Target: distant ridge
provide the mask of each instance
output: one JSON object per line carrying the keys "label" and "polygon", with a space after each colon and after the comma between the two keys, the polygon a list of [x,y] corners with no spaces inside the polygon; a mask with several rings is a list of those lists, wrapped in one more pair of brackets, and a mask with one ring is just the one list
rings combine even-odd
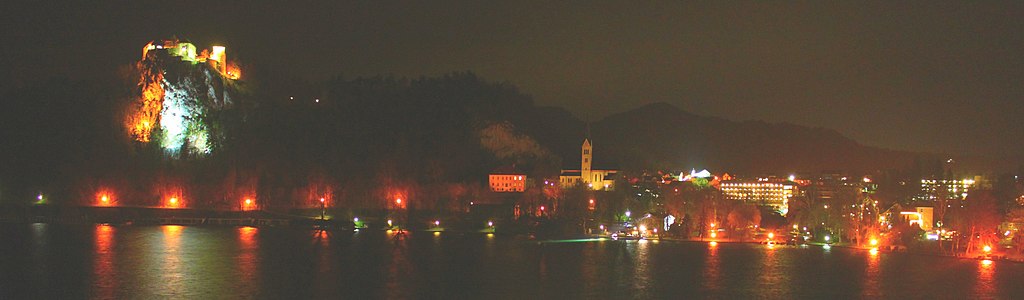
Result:
{"label": "distant ridge", "polygon": [[[615,161],[625,169],[656,169],[709,168],[729,172],[759,173],[764,172],[818,172],[822,170],[841,170],[853,172],[868,172],[906,167],[918,156],[924,154],[865,146],[831,129],[809,127],[785,123],[774,124],[761,121],[730,121],[722,118],[701,116],[682,110],[670,104],[659,102],[608,116],[592,125],[595,147],[595,161],[606,159]],[[567,165],[579,160],[576,153],[563,153]]]}

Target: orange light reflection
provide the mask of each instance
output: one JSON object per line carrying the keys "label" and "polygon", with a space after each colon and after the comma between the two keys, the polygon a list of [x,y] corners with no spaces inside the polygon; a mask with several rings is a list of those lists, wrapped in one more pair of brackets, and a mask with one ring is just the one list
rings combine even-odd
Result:
{"label": "orange light reflection", "polygon": [[258,228],[246,226],[238,228],[238,232],[239,252],[236,256],[236,262],[238,277],[244,284],[241,286],[255,287],[259,285]]}
{"label": "orange light reflection", "polygon": [[104,224],[95,225],[94,236],[94,245],[93,284],[95,286],[93,298],[102,299],[114,299],[116,295],[115,293],[118,289],[118,277],[116,273],[115,263],[114,238],[115,230],[112,226]]}
{"label": "orange light reflection", "polygon": [[974,292],[974,296],[981,298],[996,298],[996,284],[994,276],[995,270],[995,266],[992,260],[985,259],[980,261],[978,267],[978,276]]}

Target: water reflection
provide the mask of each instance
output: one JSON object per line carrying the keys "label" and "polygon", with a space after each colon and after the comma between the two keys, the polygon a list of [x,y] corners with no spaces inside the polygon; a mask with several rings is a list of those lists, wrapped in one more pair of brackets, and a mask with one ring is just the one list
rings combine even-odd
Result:
{"label": "water reflection", "polygon": [[634,271],[633,284],[634,289],[639,292],[636,296],[643,298],[652,297],[647,293],[650,287],[652,281],[651,274],[651,243],[645,239],[637,240],[636,247],[636,252],[634,256],[635,267]]}
{"label": "water reflection", "polygon": [[773,243],[769,243],[763,247],[763,257],[761,263],[760,272],[758,276],[758,284],[761,290],[765,291],[767,295],[771,295],[772,298],[784,298],[784,289],[788,287],[783,281],[787,270],[782,269],[780,265],[779,258],[781,254],[776,252],[783,250],[776,248],[781,247]]}
{"label": "water reflection", "polygon": [[116,253],[114,247],[114,227],[106,224],[95,225],[94,232],[94,241],[93,278],[93,286],[95,293],[95,298],[100,299],[111,299],[115,298],[115,290],[118,285],[115,264]]}
{"label": "water reflection", "polygon": [[646,298],[790,299],[795,298],[1024,298],[1024,285],[1017,284],[1024,275],[1024,265],[1000,261],[991,262],[918,255],[880,253],[837,247],[827,250],[778,245],[771,249],[763,245],[735,243],[659,242],[618,241],[543,243],[523,238],[444,232],[438,238],[431,232],[411,232],[397,239],[381,231],[317,233],[307,229],[264,227],[101,226],[68,228],[57,225],[18,225],[1,230],[2,236],[15,240],[0,248],[0,286],[0,299],[97,298],[163,299],[170,298],[203,299],[261,298],[265,299],[306,298],[380,299],[385,298],[528,299],[532,298],[599,299]]}
{"label": "water reflection", "polygon": [[413,268],[409,260],[407,232],[402,231],[392,233],[393,247],[390,252],[390,262],[388,266],[385,287],[385,298],[390,299],[394,299],[409,298],[409,284],[408,279],[415,276],[416,268]]}
{"label": "water reflection", "polygon": [[979,261],[978,268],[978,274],[974,290],[974,295],[981,297],[993,297],[996,293],[996,285],[994,275],[995,269],[994,262],[988,259]]}
{"label": "water reflection", "polygon": [[876,298],[881,297],[880,286],[880,277],[879,262],[880,258],[879,251],[873,248],[866,253],[867,259],[862,290],[862,298]]}
{"label": "water reflection", "polygon": [[150,282],[149,286],[158,286],[165,290],[171,295],[181,295],[187,292],[185,266],[183,262],[182,253],[181,240],[182,232],[185,228],[179,225],[164,225],[161,228],[163,234],[162,243],[152,243],[155,246],[160,248],[151,252],[158,254],[152,257],[162,263],[162,267],[155,273],[159,274],[158,282]]}
{"label": "water reflection", "polygon": [[238,254],[236,256],[236,263],[238,274],[243,283],[248,283],[241,286],[253,286],[255,282],[258,282],[259,267],[258,250],[259,245],[257,240],[258,228],[247,226],[238,228],[237,232],[238,236],[239,246]]}
{"label": "water reflection", "polygon": [[702,289],[708,291],[717,291],[721,289],[721,277],[720,270],[721,266],[720,259],[718,252],[718,242],[713,241],[708,243],[707,254],[703,271],[703,276]]}
{"label": "water reflection", "polygon": [[322,230],[318,229],[313,231],[313,239],[314,243],[325,247],[330,245],[330,232],[326,230]]}

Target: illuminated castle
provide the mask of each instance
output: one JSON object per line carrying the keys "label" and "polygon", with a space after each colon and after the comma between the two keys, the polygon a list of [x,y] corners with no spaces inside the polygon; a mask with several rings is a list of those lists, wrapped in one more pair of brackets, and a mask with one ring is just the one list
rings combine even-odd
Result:
{"label": "illuminated castle", "polygon": [[142,58],[143,60],[147,59],[150,51],[162,51],[173,57],[178,57],[184,62],[189,62],[194,64],[201,63],[205,63],[209,64],[211,68],[221,73],[224,77],[235,80],[240,77],[240,71],[237,66],[231,65],[227,62],[226,48],[223,46],[213,46],[209,49],[204,49],[198,53],[195,45],[187,41],[174,40],[152,41],[143,47]]}
{"label": "illuminated castle", "polygon": [[158,142],[162,149],[169,154],[178,154],[184,149],[193,154],[209,154],[223,136],[212,136],[209,128],[214,128],[216,120],[208,118],[209,112],[232,107],[231,91],[237,90],[235,80],[240,79],[240,69],[227,61],[226,47],[216,46],[200,51],[190,41],[172,40],[158,40],[147,43],[142,50],[142,57],[135,67],[139,74],[138,84],[139,90],[138,100],[133,102],[125,124],[132,138],[140,143]]}

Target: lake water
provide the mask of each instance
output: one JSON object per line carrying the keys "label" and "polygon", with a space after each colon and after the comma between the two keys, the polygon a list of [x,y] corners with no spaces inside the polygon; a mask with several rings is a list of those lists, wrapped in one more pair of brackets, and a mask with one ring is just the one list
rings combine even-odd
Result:
{"label": "lake water", "polygon": [[768,246],[751,244],[650,241],[572,240],[539,242],[520,237],[473,234],[414,232],[398,237],[381,231],[347,232],[322,232],[293,228],[146,226],[76,226],[45,224],[0,224],[0,299],[152,299],[175,298],[200,299],[238,299],[259,298],[282,299],[337,298],[348,299],[411,298],[482,299],[707,298],[730,299],[769,298],[1024,298],[1024,264],[890,253],[872,254],[866,251],[837,248]]}

